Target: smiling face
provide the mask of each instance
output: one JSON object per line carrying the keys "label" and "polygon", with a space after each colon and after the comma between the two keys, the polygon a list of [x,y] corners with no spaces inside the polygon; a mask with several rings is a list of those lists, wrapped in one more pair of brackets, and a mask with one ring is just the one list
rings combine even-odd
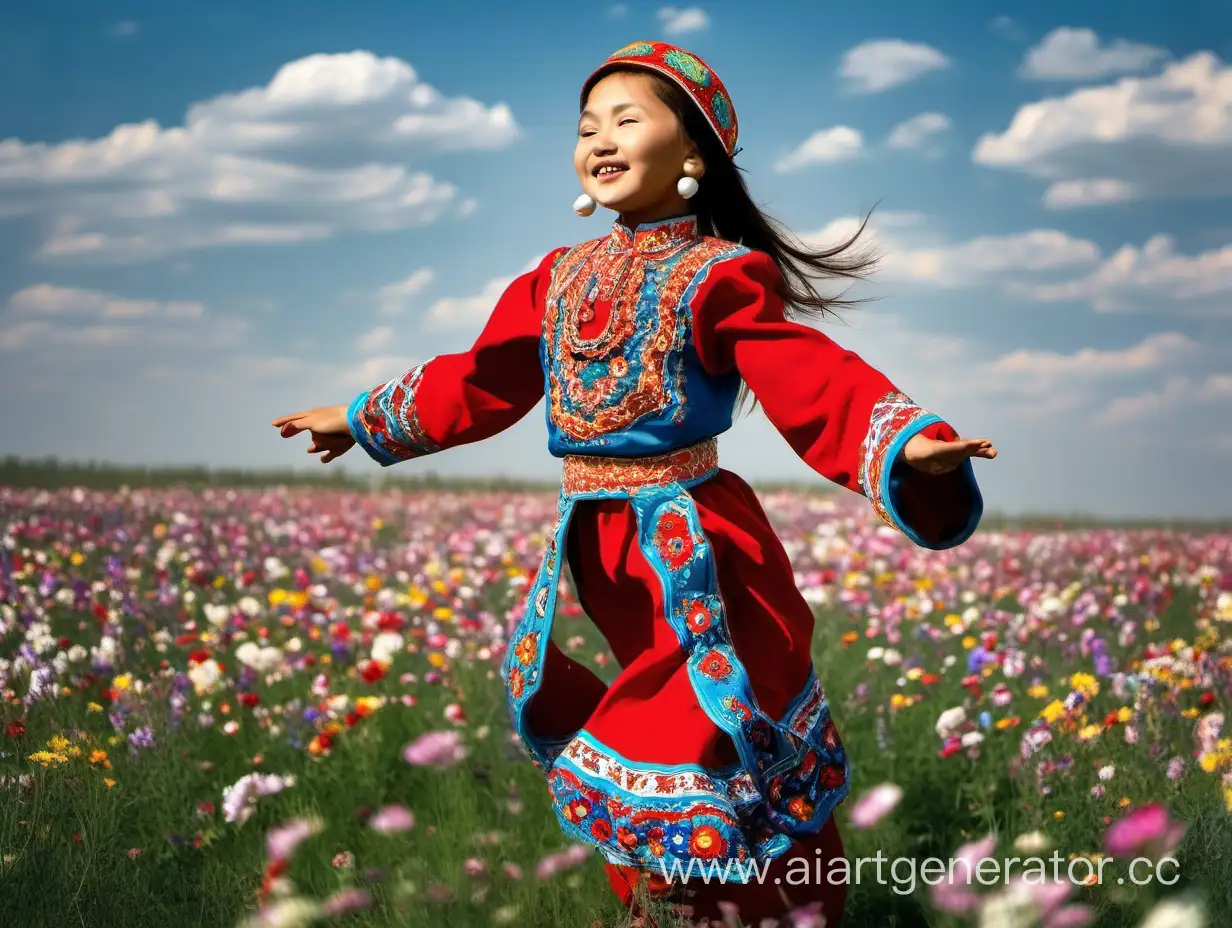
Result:
{"label": "smiling face", "polygon": [[602,77],[592,88],[579,122],[574,164],[582,189],[602,206],[620,213],[622,220],[628,227],[688,213],[688,202],[676,191],[676,184],[684,173],[699,179],[705,170],[696,147],[687,135],[675,113],[655,92],[654,78],[647,74],[619,72]]}

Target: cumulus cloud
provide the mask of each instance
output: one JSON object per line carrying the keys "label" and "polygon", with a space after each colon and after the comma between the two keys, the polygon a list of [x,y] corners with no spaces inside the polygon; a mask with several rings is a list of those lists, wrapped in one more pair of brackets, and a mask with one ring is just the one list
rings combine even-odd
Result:
{"label": "cumulus cloud", "polygon": [[1088,80],[1141,72],[1152,68],[1168,57],[1168,51],[1163,48],[1121,39],[1103,45],[1095,31],[1083,28],[1059,27],[1046,35],[1039,44],[1029,49],[1019,70],[1020,77],[1038,80]]}
{"label": "cumulus cloud", "polygon": [[1226,167],[1232,160],[1232,69],[1211,52],[1200,52],[1168,65],[1157,77],[1124,77],[1114,83],[1075,90],[1067,95],[1027,104],[1019,109],[1004,132],[983,135],[972,153],[976,164],[1026,173],[1050,183],[1043,201],[1052,208],[1071,208],[1151,198],[1226,195],[1232,193],[1232,174]]}
{"label": "cumulus cloud", "polygon": [[844,53],[838,72],[853,92],[862,93],[881,92],[911,82],[929,72],[948,68],[951,62],[942,52],[926,44],[909,42],[899,39],[885,39],[865,42]]}
{"label": "cumulus cloud", "polygon": [[503,293],[516,278],[535,269],[546,255],[541,254],[530,260],[516,275],[495,277],[487,281],[477,293],[463,297],[446,297],[434,302],[427,312],[424,324],[430,329],[460,329],[471,328],[477,334],[489,317]]}
{"label": "cumulus cloud", "polygon": [[896,149],[918,149],[936,135],[949,129],[952,125],[950,119],[945,114],[934,112],[924,112],[895,126],[887,140],[887,146]]}
{"label": "cumulus cloud", "polygon": [[836,126],[815,132],[789,153],[776,162],[775,169],[779,172],[790,172],[810,165],[834,163],[856,157],[863,149],[863,137],[859,131],[846,126]]}
{"label": "cumulus cloud", "polygon": [[1232,318],[1232,244],[1193,255],[1178,254],[1173,237],[1156,234],[1142,246],[1124,245],[1086,276],[1072,281],[1035,285],[1022,292],[1038,301],[1074,300],[1088,302],[1097,312],[1122,312],[1163,307],[1196,314],[1221,314]]}
{"label": "cumulus cloud", "polygon": [[420,268],[399,281],[388,284],[378,289],[375,296],[378,309],[382,314],[393,315],[404,312],[412,303],[415,297],[421,294],[435,280],[435,272],[430,268]]}
{"label": "cumulus cloud", "polygon": [[1213,374],[1201,379],[1180,376],[1168,378],[1159,388],[1134,395],[1115,398],[1096,418],[1097,423],[1104,425],[1119,425],[1144,422],[1165,414],[1172,415],[1179,411],[1209,404],[1218,404],[1225,406],[1232,401],[1232,374]]}
{"label": "cumulus cloud", "polygon": [[181,126],[163,127],[153,120],[117,126],[105,137],[52,143],[0,140],[0,216],[32,215],[43,219],[46,233],[36,253],[43,258],[132,262],[189,250],[232,244],[271,244],[323,239],[349,230],[386,231],[431,222],[452,209],[464,209],[453,186],[413,167],[417,159],[442,151],[498,148],[509,144],[519,132],[508,106],[442,95],[402,60],[358,52],[313,55],[283,65],[269,83],[191,105]]}
{"label": "cumulus cloud", "polygon": [[657,15],[665,35],[672,36],[703,30],[709,27],[709,19],[707,15],[701,8],[693,7],[682,9],[671,7],[664,7],[658,11]]}

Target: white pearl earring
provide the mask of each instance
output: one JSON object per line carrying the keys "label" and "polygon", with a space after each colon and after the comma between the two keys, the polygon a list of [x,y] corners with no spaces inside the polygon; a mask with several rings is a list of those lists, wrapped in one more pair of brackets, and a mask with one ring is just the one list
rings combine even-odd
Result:
{"label": "white pearl earring", "polygon": [[597,203],[588,195],[583,193],[573,202],[573,210],[580,216],[589,216],[594,213]]}
{"label": "white pearl earring", "polygon": [[697,180],[690,176],[681,176],[677,183],[677,190],[680,196],[685,199],[690,199],[699,191],[699,185]]}

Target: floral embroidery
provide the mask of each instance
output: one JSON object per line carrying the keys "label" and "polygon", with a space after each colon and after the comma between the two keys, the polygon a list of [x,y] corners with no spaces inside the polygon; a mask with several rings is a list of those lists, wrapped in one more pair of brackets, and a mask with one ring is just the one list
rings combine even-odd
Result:
{"label": "floral embroidery", "polygon": [[533,633],[524,636],[518,644],[516,650],[516,655],[523,665],[528,665],[534,662],[537,653],[537,636]]}
{"label": "floral embroidery", "polygon": [[640,458],[624,458],[596,455],[569,455],[565,458],[562,475],[562,489],[565,494],[570,495],[602,491],[631,493],[640,488],[668,485],[675,482],[690,483],[703,479],[718,469],[718,444],[716,439],[709,439],[696,445],[666,454]]}
{"label": "floral embroidery", "polygon": [[[691,318],[683,299],[698,274],[718,257],[738,249],[737,245],[699,236],[696,217],[691,216],[640,227],[632,233],[617,222],[610,235],[569,249],[554,268],[546,300],[542,346],[551,424],[572,441],[588,441],[626,429],[643,418],[668,411],[684,413],[683,353]],[[580,336],[579,323],[597,301],[611,305],[604,331],[590,340]]]}
{"label": "floral embroidery", "polygon": [[860,448],[859,484],[863,493],[871,502],[878,517],[890,526],[901,530],[903,526],[895,518],[888,498],[889,474],[904,436],[916,433],[922,426],[941,420],[936,415],[918,406],[907,396],[899,392],[884,394],[874,405],[870,418],[869,428]]}
{"label": "floral embroidery", "polygon": [[708,676],[718,680],[728,676],[732,671],[732,667],[724,655],[717,651],[711,651],[702,661],[699,669]]}
{"label": "floral embroidery", "polygon": [[668,507],[659,516],[654,533],[654,545],[659,556],[669,569],[674,571],[680,569],[692,558],[694,551],[694,542],[687,518],[673,507]]}
{"label": "floral embroidery", "polygon": [[517,667],[513,667],[509,674],[508,685],[515,699],[521,698],[524,689],[525,679],[522,670]]}
{"label": "floral embroidery", "polygon": [[402,376],[358,395],[348,407],[347,418],[352,437],[376,460],[385,467],[396,462],[436,453],[441,448],[430,439],[420,424],[416,402],[416,392],[428,361],[412,369]]}
{"label": "floral embroidery", "polygon": [[685,624],[693,634],[700,635],[706,632],[711,626],[714,619],[713,607],[710,601],[700,599],[687,602],[685,610]]}

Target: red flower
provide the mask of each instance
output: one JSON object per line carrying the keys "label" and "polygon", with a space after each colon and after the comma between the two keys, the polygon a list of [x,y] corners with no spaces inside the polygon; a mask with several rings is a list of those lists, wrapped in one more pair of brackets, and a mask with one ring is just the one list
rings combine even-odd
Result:
{"label": "red flower", "polygon": [[198,639],[196,632],[189,632],[179,635],[175,640],[176,645],[180,647],[188,647],[195,643]]}
{"label": "red flower", "polygon": [[250,708],[256,707],[260,702],[259,696],[255,693],[251,692],[244,692],[239,695],[239,701],[244,705]]}
{"label": "red flower", "polygon": [[350,636],[350,628],[344,623],[339,622],[334,624],[330,630],[331,636],[336,640],[347,640]]}
{"label": "red flower", "polygon": [[597,818],[592,824],[590,830],[591,836],[600,841],[608,841],[612,835],[612,828],[610,822],[604,818]]}
{"label": "red flower", "polygon": [[189,663],[203,663],[211,658],[210,650],[202,648],[203,649],[197,649],[189,653],[188,657]]}
{"label": "red flower", "polygon": [[102,604],[95,602],[92,606],[92,610],[94,617],[101,622],[106,621],[108,613],[106,608]]}
{"label": "red flower", "polygon": [[358,712],[350,711],[344,717],[344,722],[348,728],[352,727],[360,721],[362,717]]}
{"label": "red flower", "polygon": [[71,640],[65,636],[61,636],[58,640],[58,646],[62,649],[66,649],[70,648],[71,644]]}
{"label": "red flower", "polygon": [[9,737],[14,738],[18,738],[25,734],[26,728],[23,720],[13,720],[7,724],[6,730]]}
{"label": "red flower", "polygon": [[385,676],[385,672],[381,665],[375,661],[368,661],[363,668],[360,673],[363,680],[370,684],[378,682]]}
{"label": "red flower", "polygon": [[616,834],[618,843],[627,850],[631,850],[637,847],[639,840],[635,832],[625,826],[621,826],[617,830]]}
{"label": "red flower", "polygon": [[1207,706],[1213,703],[1215,699],[1214,693],[1208,691],[1201,694],[1200,699],[1200,705]]}
{"label": "red flower", "polygon": [[844,783],[846,779],[846,774],[843,765],[834,764],[825,766],[820,770],[818,780],[820,787],[824,789],[832,789]]}
{"label": "red flower", "polygon": [[685,610],[686,616],[686,624],[690,631],[700,635],[710,628],[713,618],[711,611],[705,602],[701,600],[696,600],[688,603]]}
{"label": "red flower", "polygon": [[403,624],[402,620],[396,613],[382,613],[378,623],[379,630],[384,631],[401,631]]}

